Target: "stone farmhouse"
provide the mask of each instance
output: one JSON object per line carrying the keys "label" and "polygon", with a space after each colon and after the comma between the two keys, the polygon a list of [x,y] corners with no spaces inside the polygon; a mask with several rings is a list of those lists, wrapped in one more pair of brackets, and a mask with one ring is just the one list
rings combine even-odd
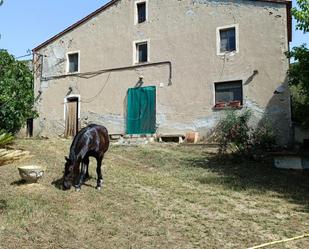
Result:
{"label": "stone farmhouse", "polygon": [[258,126],[262,119],[270,119],[282,144],[288,143],[291,136],[290,94],[287,88],[286,73],[290,64],[285,55],[291,40],[291,1],[280,0],[113,0],[32,50],[35,79],[34,91],[39,118],[34,120],[33,127],[34,135],[59,136],[73,136],[79,128],[91,123],[105,124],[111,134],[145,135],[184,134],[191,131],[199,133],[200,137],[206,136],[216,124],[227,107],[237,108],[241,111],[249,107],[253,113],[252,124]]}

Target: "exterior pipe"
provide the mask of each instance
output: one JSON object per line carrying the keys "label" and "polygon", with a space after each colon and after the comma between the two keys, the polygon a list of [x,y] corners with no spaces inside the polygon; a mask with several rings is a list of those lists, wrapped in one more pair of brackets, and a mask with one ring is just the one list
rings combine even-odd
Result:
{"label": "exterior pipe", "polygon": [[104,73],[111,72],[119,71],[132,70],[138,68],[149,67],[163,65],[168,65],[169,67],[169,74],[168,85],[172,85],[172,63],[169,61],[161,61],[163,62],[158,62],[141,64],[130,66],[114,68],[100,70],[82,73],[66,74],[55,76],[45,77],[41,77],[41,81],[48,81],[50,80],[63,78],[70,77],[75,77],[86,78],[88,79]]}

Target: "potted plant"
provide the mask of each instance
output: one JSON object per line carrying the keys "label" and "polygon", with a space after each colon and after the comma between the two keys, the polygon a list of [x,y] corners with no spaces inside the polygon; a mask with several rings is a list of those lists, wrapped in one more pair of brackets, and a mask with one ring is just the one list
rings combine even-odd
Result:
{"label": "potted plant", "polygon": [[238,100],[234,101],[230,101],[228,105],[231,107],[236,108],[240,108],[241,106],[241,102]]}
{"label": "potted plant", "polygon": [[216,102],[215,106],[213,107],[218,109],[222,108],[225,108],[226,107],[226,103],[224,102]]}

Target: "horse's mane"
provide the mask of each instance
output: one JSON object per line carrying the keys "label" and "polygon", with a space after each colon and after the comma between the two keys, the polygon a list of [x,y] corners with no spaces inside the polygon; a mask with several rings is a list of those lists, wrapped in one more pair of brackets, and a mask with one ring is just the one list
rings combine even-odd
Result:
{"label": "horse's mane", "polygon": [[89,124],[88,126],[83,128],[78,132],[74,138],[72,143],[70,149],[69,159],[72,161],[76,160],[76,156],[77,156],[74,151],[73,149],[76,147],[77,143],[80,139],[81,136],[83,136],[83,134],[89,130],[89,129],[94,127],[98,125],[95,124]]}

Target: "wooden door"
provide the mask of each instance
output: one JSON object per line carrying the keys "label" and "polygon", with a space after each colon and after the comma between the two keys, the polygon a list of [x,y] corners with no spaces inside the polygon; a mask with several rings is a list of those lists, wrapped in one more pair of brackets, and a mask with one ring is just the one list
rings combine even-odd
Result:
{"label": "wooden door", "polygon": [[68,100],[66,104],[65,131],[65,137],[75,136],[77,134],[78,130],[78,98],[77,98],[68,99]]}

